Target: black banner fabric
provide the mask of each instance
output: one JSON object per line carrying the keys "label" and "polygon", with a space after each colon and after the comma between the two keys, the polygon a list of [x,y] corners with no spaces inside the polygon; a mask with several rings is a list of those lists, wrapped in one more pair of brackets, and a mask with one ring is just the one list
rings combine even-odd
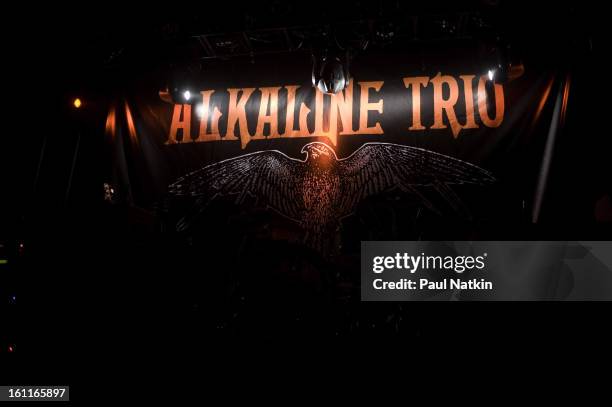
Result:
{"label": "black banner fabric", "polygon": [[[106,138],[112,159],[108,178],[117,199],[145,208],[163,208],[170,229],[183,232],[196,227],[212,206],[222,204],[229,210],[260,210],[289,224],[291,240],[324,252],[333,245],[329,236],[346,229],[346,220],[365,206],[383,204],[403,212],[385,239],[426,234],[431,238],[451,238],[456,231],[464,238],[479,224],[492,220],[510,223],[531,219],[537,212],[536,190],[545,166],[543,157],[557,97],[567,92],[569,84],[553,72],[516,71],[504,85],[490,80],[488,71],[466,52],[446,49],[444,56],[431,50],[430,54],[356,58],[351,67],[351,78],[347,88],[335,95],[324,94],[311,84],[310,60],[307,56],[271,57],[256,63],[226,63],[179,80],[178,103],[171,103],[167,94],[159,93],[159,73],[144,77],[111,104],[106,121]],[[414,219],[424,219],[417,229]],[[366,227],[369,236],[376,227]]]}

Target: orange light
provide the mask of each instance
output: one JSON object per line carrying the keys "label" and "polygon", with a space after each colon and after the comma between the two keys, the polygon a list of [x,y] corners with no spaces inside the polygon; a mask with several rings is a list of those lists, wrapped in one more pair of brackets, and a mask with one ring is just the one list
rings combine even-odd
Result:
{"label": "orange light", "polygon": [[106,133],[106,134],[110,135],[113,139],[116,133],[116,111],[114,106],[111,106],[108,113],[105,127]]}
{"label": "orange light", "polygon": [[125,111],[128,127],[130,138],[131,140],[137,144],[139,143],[131,111],[127,102],[126,100],[125,102]]}
{"label": "orange light", "polygon": [[76,98],[73,103],[74,107],[77,108],[77,109],[81,107],[82,103],[80,99],[78,98]]}

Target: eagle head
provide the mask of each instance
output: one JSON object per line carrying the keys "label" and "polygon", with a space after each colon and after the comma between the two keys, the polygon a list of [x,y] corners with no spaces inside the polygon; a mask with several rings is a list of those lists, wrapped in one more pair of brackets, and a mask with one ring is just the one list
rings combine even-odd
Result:
{"label": "eagle head", "polygon": [[301,153],[307,154],[306,161],[309,162],[314,163],[319,166],[326,166],[338,160],[335,151],[330,147],[326,144],[321,142],[312,142],[307,144],[301,149]]}

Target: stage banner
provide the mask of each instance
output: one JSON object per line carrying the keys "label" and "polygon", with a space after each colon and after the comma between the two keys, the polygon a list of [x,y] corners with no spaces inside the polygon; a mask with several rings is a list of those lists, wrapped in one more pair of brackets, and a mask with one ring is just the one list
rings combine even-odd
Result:
{"label": "stage banner", "polygon": [[266,225],[266,238],[300,245],[326,257],[351,247],[358,250],[360,240],[439,239],[499,236],[500,225],[515,225],[531,221],[537,203],[534,197],[543,168],[543,156],[558,96],[562,95],[562,120],[569,86],[559,73],[517,68],[504,84],[491,81],[486,67],[461,49],[391,56],[364,55],[352,61],[348,86],[336,94],[325,94],[312,85],[310,56],[301,54],[260,58],[255,61],[222,61],[185,78],[174,104],[160,88],[165,72],[151,72],[124,88],[110,106],[105,123],[106,141],[111,159],[107,179],[114,192],[113,201],[159,211],[169,232],[214,235],[231,219],[254,219],[253,225]]}

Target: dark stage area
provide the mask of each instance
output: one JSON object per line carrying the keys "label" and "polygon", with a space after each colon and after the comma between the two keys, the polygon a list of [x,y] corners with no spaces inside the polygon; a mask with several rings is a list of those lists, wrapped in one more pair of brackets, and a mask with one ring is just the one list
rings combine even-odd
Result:
{"label": "dark stage area", "polygon": [[582,275],[574,263],[535,275],[518,270],[497,275],[503,294],[446,290],[425,297],[428,301],[362,301],[362,242],[375,241],[540,241],[573,242],[612,241],[612,144],[607,122],[609,82],[606,40],[598,17],[606,5],[586,1],[538,3],[485,0],[454,2],[361,1],[352,3],[261,1],[242,5],[84,5],[53,10],[54,19],[43,18],[46,9],[14,16],[37,27],[22,42],[9,45],[7,92],[19,99],[9,104],[5,178],[0,234],[0,364],[5,384],[70,384],[74,399],[89,399],[83,374],[110,364],[119,376],[129,376],[121,367],[148,360],[171,361],[221,358],[222,352],[291,344],[295,353],[304,346],[401,340],[401,344],[535,341],[542,344],[562,338],[609,338],[607,324],[612,278],[604,260]]}

